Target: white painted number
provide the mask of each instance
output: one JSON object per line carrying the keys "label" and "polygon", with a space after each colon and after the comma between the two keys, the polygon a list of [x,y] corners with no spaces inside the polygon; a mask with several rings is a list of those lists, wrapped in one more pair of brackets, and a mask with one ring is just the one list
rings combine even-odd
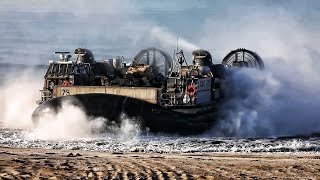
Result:
{"label": "white painted number", "polygon": [[69,89],[62,89],[62,96],[66,96],[70,95],[70,93]]}

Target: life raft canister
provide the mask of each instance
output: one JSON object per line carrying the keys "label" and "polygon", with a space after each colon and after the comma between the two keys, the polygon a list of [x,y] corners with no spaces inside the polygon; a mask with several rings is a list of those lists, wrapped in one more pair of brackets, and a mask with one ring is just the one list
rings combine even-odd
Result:
{"label": "life raft canister", "polygon": [[188,86],[187,90],[187,94],[191,96],[193,96],[197,91],[196,87],[193,85],[189,85],[191,86]]}
{"label": "life raft canister", "polygon": [[64,81],[62,84],[62,86],[70,86],[72,84],[68,81]]}

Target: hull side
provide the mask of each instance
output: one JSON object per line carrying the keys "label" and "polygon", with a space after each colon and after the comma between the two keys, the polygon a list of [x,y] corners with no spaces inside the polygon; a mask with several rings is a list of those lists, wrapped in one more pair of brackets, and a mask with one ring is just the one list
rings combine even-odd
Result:
{"label": "hull side", "polygon": [[63,107],[62,103],[66,101],[73,105],[77,106],[84,110],[87,116],[92,117],[103,117],[107,119],[106,125],[115,124],[120,125],[122,120],[121,116],[123,113],[141,125],[141,129],[149,129],[149,131],[157,133],[159,132],[186,135],[203,133],[212,127],[216,120],[216,110],[218,105],[214,103],[200,106],[191,107],[167,108],[145,101],[133,98],[123,96],[107,94],[79,94],[75,95],[60,97],[47,101],[39,106],[33,113],[32,118],[35,124],[37,123],[41,117],[46,113],[48,108],[56,114]]}

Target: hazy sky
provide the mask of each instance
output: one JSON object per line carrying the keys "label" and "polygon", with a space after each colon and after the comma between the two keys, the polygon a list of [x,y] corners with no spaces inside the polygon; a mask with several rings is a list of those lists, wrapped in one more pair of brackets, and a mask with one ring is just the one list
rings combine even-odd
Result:
{"label": "hazy sky", "polygon": [[[92,1],[50,0],[31,0],[27,1],[21,0],[1,0],[0,5],[0,62],[22,63],[26,61],[37,64],[45,64],[49,58],[54,58],[52,52],[58,50],[72,50],[79,46],[86,47],[93,50],[95,54],[101,58],[108,56],[124,55],[130,59],[142,48],[153,46],[159,47],[171,53],[175,47],[177,35],[181,40],[180,47],[189,53],[195,48],[204,48],[210,50],[219,61],[229,50],[240,47],[253,48],[263,54],[264,49],[258,45],[252,38],[248,38],[248,34],[253,33],[260,45],[262,40],[266,38],[267,33],[262,31],[270,30],[273,34],[279,28],[277,33],[280,37],[286,23],[288,28],[303,28],[303,36],[319,40],[320,19],[320,2],[315,0],[303,1],[252,1],[248,0],[232,1],[207,1],[203,0],[177,1],[150,1],[146,0],[136,1],[102,1],[96,0]],[[238,37],[246,37],[246,38],[230,39]],[[312,47],[314,42],[309,42]],[[268,57],[270,52],[265,53]]]}

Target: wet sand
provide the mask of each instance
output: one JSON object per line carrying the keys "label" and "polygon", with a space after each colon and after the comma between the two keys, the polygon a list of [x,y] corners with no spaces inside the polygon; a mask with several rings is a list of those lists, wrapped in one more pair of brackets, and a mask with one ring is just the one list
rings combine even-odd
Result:
{"label": "wet sand", "polygon": [[320,175],[320,155],[279,155],[237,154],[211,154],[160,154],[138,153],[117,153],[97,152],[70,150],[58,150],[10,148],[0,147],[0,179],[64,179],[68,178],[73,179],[162,179],[253,179],[319,179]]}

